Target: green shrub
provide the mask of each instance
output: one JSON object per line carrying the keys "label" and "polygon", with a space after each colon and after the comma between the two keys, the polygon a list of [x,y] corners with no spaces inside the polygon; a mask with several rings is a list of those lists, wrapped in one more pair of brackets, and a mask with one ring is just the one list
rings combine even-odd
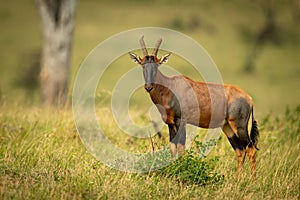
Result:
{"label": "green shrub", "polygon": [[203,147],[202,143],[196,140],[191,148],[191,149],[186,151],[185,154],[173,162],[169,165],[162,169],[157,172],[158,174],[175,180],[184,184],[190,184],[205,185],[218,183],[223,180],[224,176],[215,171],[215,166],[219,159],[217,156],[212,158],[208,160],[203,158],[199,153],[199,149],[202,149]]}

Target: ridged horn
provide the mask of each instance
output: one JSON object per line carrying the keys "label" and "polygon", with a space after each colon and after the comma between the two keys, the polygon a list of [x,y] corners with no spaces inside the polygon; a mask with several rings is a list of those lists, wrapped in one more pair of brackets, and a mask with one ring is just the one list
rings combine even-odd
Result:
{"label": "ridged horn", "polygon": [[154,49],[152,54],[153,56],[157,56],[158,50],[162,41],[162,38],[160,38],[157,42]]}
{"label": "ridged horn", "polygon": [[144,56],[148,56],[148,54],[144,40],[144,36],[142,36],[140,40],[140,44],[142,48]]}

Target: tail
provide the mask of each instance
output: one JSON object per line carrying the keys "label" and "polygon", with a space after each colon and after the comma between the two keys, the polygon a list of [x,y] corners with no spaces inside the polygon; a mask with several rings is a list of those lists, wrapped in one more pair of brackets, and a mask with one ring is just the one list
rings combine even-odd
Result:
{"label": "tail", "polygon": [[257,146],[258,142],[259,133],[258,129],[257,125],[258,127],[257,123],[254,118],[254,110],[252,106],[252,126],[250,134],[251,144],[255,146],[254,147],[258,150],[259,150]]}

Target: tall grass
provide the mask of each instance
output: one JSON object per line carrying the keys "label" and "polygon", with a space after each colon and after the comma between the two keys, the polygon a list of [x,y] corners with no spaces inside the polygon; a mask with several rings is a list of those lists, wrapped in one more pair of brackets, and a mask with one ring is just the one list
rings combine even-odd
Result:
{"label": "tall grass", "polygon": [[[211,182],[202,187],[194,180],[188,182],[179,178],[181,171],[169,169],[163,173],[157,172],[142,174],[136,174],[121,172],[106,167],[100,162],[93,158],[86,150],[78,137],[70,111],[47,111],[36,108],[24,109],[21,113],[20,108],[8,110],[2,107],[0,118],[0,199],[7,199],[130,199],[212,199],[299,199],[300,189],[300,157],[299,153],[300,147],[300,107],[288,110],[284,116],[278,117],[267,116],[260,120],[260,126],[261,136],[259,140],[258,165],[258,176],[256,181],[251,180],[249,166],[247,160],[241,177],[236,177],[236,163],[235,154],[224,137],[219,141],[211,154],[201,162],[207,163],[218,155],[220,160],[214,160],[214,167],[211,172],[225,177],[218,183]],[[192,170],[187,175],[194,176],[196,167],[192,165]],[[177,160],[178,167],[183,163],[188,164],[185,160]],[[200,162],[198,172],[202,170]],[[213,165],[207,164],[208,168]]]}

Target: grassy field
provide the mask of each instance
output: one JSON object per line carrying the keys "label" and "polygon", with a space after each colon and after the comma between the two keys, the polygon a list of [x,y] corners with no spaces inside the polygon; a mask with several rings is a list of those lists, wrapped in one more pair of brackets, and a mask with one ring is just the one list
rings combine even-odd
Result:
{"label": "grassy field", "polygon": [[[81,62],[96,45],[114,34],[137,27],[154,26],[169,28],[183,32],[197,41],[206,49],[216,63],[222,75],[224,82],[239,85],[254,97],[255,109],[260,131],[258,161],[258,176],[256,181],[251,180],[248,159],[241,177],[236,177],[236,157],[227,140],[223,135],[211,153],[203,161],[209,163],[211,159],[215,159],[211,166],[213,172],[224,178],[216,183],[209,183],[204,186],[195,182],[182,181],[174,176],[168,176],[163,172],[140,174],[125,173],[106,167],[86,150],[79,137],[74,122],[71,108],[61,110],[40,108],[37,79],[40,50],[42,45],[38,14],[33,0],[27,1],[15,0],[0,3],[0,22],[1,26],[0,41],[1,62],[0,71],[0,199],[223,199],[300,199],[300,114],[298,89],[300,82],[299,54],[300,50],[300,26],[292,19],[289,6],[284,3],[278,4],[276,15],[280,44],[267,43],[255,61],[256,71],[250,74],[243,72],[243,66],[253,45],[248,37],[258,32],[264,21],[263,14],[259,6],[251,1],[203,1],[193,0],[188,2],[179,0],[129,1],[125,0],[109,1],[84,0],[79,2],[77,9],[70,82],[70,95],[75,76]],[[152,151],[150,140],[141,140],[126,135],[117,127],[112,116],[108,113],[111,94],[111,90],[119,77],[133,65],[127,55],[115,61],[106,73],[106,77],[96,94],[97,112],[101,124],[103,124],[108,137],[120,148],[133,152]],[[136,123],[148,124],[146,104],[151,105],[150,100],[141,88],[133,96],[130,102],[130,112]],[[168,64],[180,72],[198,80],[191,66],[177,57],[172,57]],[[154,138],[157,146],[161,147],[167,143],[167,127],[162,130],[164,139]],[[206,131],[199,129],[199,135],[203,136]],[[191,155],[188,151],[185,158]],[[101,113],[107,113],[103,118]]]}
{"label": "grassy field", "polygon": [[[36,108],[24,109],[9,109],[1,107],[5,114],[0,114],[0,140],[1,144],[0,151],[0,199],[131,199],[254,199],[300,199],[300,157],[299,153],[300,147],[300,107],[287,111],[285,115],[277,118],[267,117],[261,120],[258,159],[258,175],[256,181],[251,180],[248,159],[241,177],[236,177],[236,163],[235,154],[229,145],[227,139],[223,136],[211,153],[204,161],[220,156],[212,172],[225,177],[221,182],[204,186],[194,183],[179,181],[173,177],[167,177],[157,172],[142,174],[127,173],[108,168],[91,156],[86,150],[78,137],[70,111],[47,111]],[[132,152],[151,151],[151,144],[149,140],[142,142],[133,139],[132,143],[128,143],[126,138],[117,132],[116,127],[111,123],[106,123],[107,128],[112,132],[107,131],[108,136],[120,135],[114,138],[115,144]],[[156,142],[160,142],[159,138],[155,138]],[[165,132],[164,137],[168,138]]]}

